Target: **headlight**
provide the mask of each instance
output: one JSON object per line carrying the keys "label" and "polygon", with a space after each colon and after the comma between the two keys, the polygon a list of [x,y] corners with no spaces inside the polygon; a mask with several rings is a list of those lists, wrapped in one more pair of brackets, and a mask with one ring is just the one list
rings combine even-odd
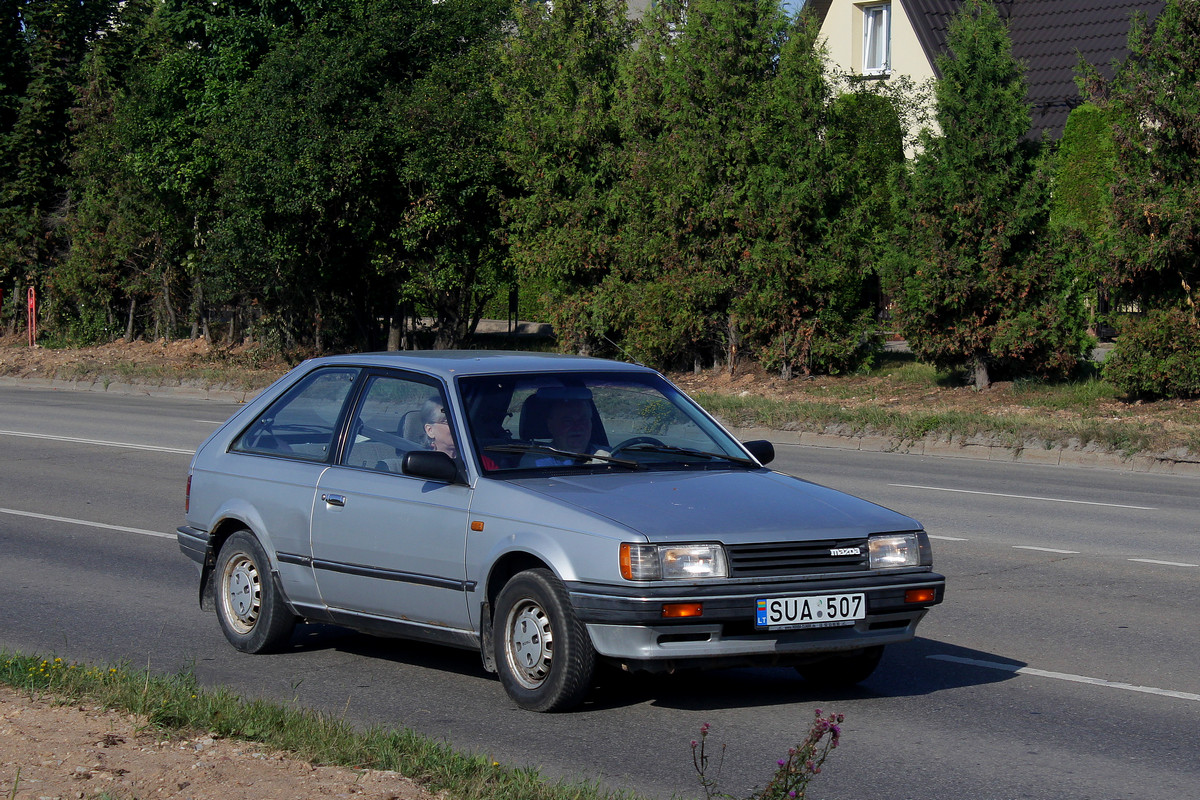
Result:
{"label": "headlight", "polygon": [[622,576],[628,580],[646,581],[651,580],[691,580],[727,577],[728,571],[724,550],[720,545],[710,544],[669,545],[663,546],[623,543],[620,547],[620,569]]}
{"label": "headlight", "polygon": [[916,533],[874,536],[869,539],[870,568],[874,569],[921,566],[921,557],[920,536]]}

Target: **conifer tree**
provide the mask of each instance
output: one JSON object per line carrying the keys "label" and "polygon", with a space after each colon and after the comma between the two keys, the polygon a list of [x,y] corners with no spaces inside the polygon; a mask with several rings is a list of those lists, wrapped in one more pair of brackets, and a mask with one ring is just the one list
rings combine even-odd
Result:
{"label": "conifer tree", "polygon": [[779,57],[779,71],[768,89],[754,137],[758,160],[750,172],[749,200],[740,224],[753,240],[741,265],[741,284],[736,303],[738,326],[759,363],[787,378],[794,373],[835,372],[850,368],[871,356],[870,337],[875,328],[870,287],[875,267],[870,252],[875,232],[885,227],[889,209],[885,201],[888,174],[903,160],[901,127],[892,100],[871,90],[853,91],[833,100],[816,31],[803,15],[793,26]]}
{"label": "conifer tree", "polygon": [[89,39],[96,34],[115,2],[82,3],[65,0],[32,0],[17,5],[15,18],[10,7],[2,24],[11,29],[15,19],[21,35],[0,49],[0,81],[13,84],[8,96],[0,95],[0,120],[8,117],[9,130],[0,129],[0,156],[6,165],[0,172],[0,229],[5,233],[0,248],[0,286],[17,277],[39,282],[51,263],[62,255],[63,245],[59,232],[67,206],[66,178],[68,169],[70,111],[75,100],[74,89]]}
{"label": "conifer tree", "polygon": [[658,3],[648,16],[645,32],[624,70],[622,108],[627,157],[624,201],[630,217],[622,234],[625,280],[616,288],[624,302],[640,356],[664,363],[701,365],[706,361],[732,357],[737,333],[732,308],[740,290],[740,274],[750,243],[740,220],[744,218],[750,172],[757,158],[753,134],[765,93],[776,72],[784,21],[774,0],[691,0]]}
{"label": "conifer tree", "polygon": [[901,185],[900,238],[892,252],[891,280],[901,329],[918,357],[945,367],[967,367],[977,389],[987,388],[996,372],[1062,373],[1074,367],[1086,344],[1080,295],[1072,275],[1036,247],[1048,220],[1048,177],[1045,163],[1038,158],[1035,145],[1024,139],[1031,121],[1022,66],[1013,58],[1008,32],[991,1],[967,0],[949,25],[948,52],[937,61],[942,75],[935,88],[937,133],[922,136],[922,149]]}
{"label": "conifer tree", "polygon": [[1113,81],[1109,105],[1116,118],[1116,177],[1113,208],[1119,248],[1119,264],[1112,283],[1126,299],[1139,301],[1148,307],[1186,307],[1196,320],[1200,301],[1200,3],[1195,0],[1169,0],[1150,30],[1141,20],[1130,33],[1130,56]]}
{"label": "conifer tree", "polygon": [[508,240],[523,296],[534,297],[543,316],[554,325],[561,347],[589,354],[601,346],[601,338],[618,337],[608,305],[595,300],[597,289],[613,271],[620,210],[615,194],[621,178],[621,135],[614,111],[619,63],[632,43],[633,25],[627,20],[625,0],[559,0],[552,5],[537,3],[518,9],[517,30],[502,46],[503,70],[497,91],[505,104],[503,143],[505,161],[514,174],[520,192],[505,201]]}
{"label": "conifer tree", "polygon": [[1115,118],[1115,179],[1112,204],[1115,269],[1105,277],[1118,300],[1142,313],[1121,321],[1114,351],[1105,364],[1105,377],[1131,394],[1158,397],[1200,396],[1200,227],[1200,3],[1195,0],[1168,0],[1151,30],[1139,18],[1130,33],[1130,55],[1113,80],[1107,99],[1101,94],[1099,100]]}

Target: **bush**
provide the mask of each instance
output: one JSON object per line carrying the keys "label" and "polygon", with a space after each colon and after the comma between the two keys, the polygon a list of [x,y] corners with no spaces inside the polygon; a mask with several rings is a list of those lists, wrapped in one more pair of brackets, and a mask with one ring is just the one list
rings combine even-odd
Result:
{"label": "bush", "polygon": [[1104,378],[1132,396],[1155,398],[1190,397],[1200,395],[1200,325],[1194,317],[1181,310],[1154,310],[1142,317],[1128,321],[1123,327],[1104,368]]}

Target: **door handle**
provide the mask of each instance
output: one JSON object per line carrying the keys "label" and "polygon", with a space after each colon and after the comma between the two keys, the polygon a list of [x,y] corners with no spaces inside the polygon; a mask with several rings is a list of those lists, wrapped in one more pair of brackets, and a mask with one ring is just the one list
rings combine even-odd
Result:
{"label": "door handle", "polygon": [[338,507],[344,507],[346,502],[346,497],[338,494],[322,494],[321,498],[327,505]]}

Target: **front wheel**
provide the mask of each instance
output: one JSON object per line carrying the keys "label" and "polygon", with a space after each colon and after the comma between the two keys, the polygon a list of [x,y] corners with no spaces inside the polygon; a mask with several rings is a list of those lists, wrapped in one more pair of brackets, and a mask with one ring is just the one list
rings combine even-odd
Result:
{"label": "front wheel", "polygon": [[578,705],[590,690],[595,668],[596,656],[586,630],[571,607],[564,585],[547,569],[536,569],[520,573],[511,579],[500,593],[495,606],[494,653],[500,679],[510,698],[524,709],[542,712],[565,710]]}
{"label": "front wheel", "polygon": [[795,668],[805,680],[826,688],[848,688],[866,680],[874,671],[880,662],[885,646],[879,645],[844,654],[834,654],[815,662],[799,665]]}
{"label": "front wheel", "polygon": [[271,577],[268,559],[257,539],[248,531],[242,530],[231,535],[221,547],[215,567],[214,598],[217,614],[222,630],[228,641],[238,650],[249,653],[264,653],[279,650],[289,641],[295,624],[295,618],[280,596]]}

